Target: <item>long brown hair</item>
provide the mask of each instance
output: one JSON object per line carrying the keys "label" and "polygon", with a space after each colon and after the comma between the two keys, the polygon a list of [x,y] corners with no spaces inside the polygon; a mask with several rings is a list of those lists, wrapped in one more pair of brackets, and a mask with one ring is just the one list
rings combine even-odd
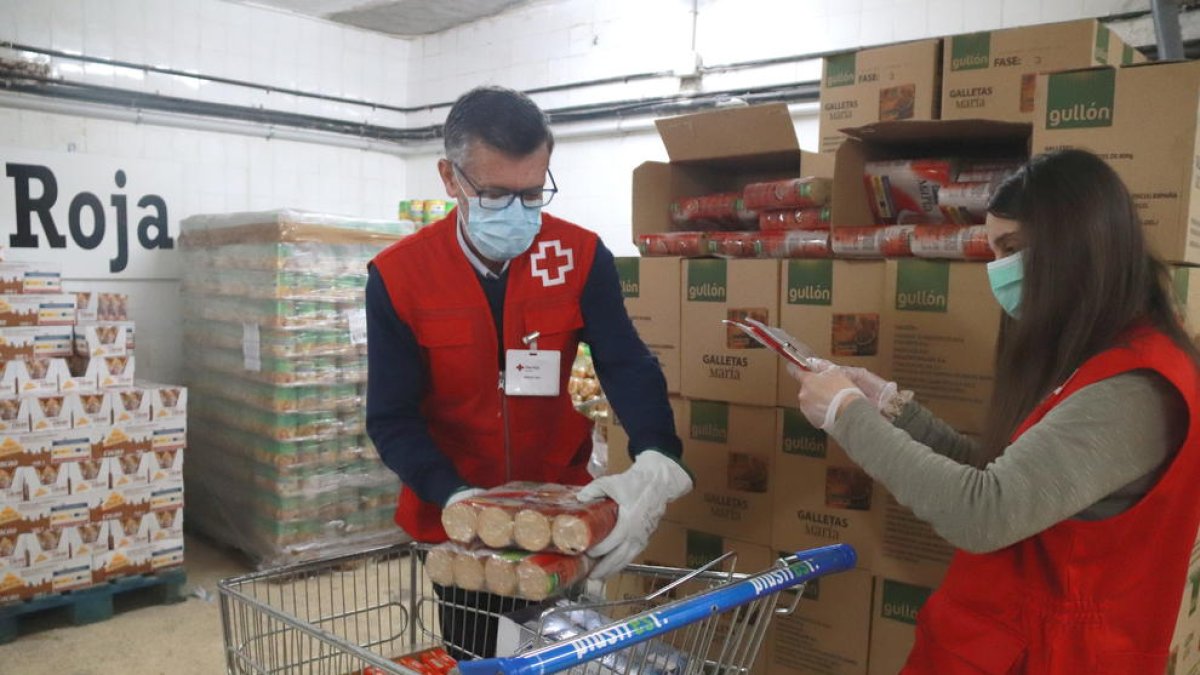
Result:
{"label": "long brown hair", "polygon": [[1017,427],[1053,389],[1061,385],[1086,359],[1117,345],[1123,332],[1141,320],[1166,333],[1199,364],[1200,355],[1184,329],[1172,294],[1167,267],[1149,251],[1128,190],[1114,170],[1093,153],[1069,148],[1037,156],[997,187],[988,208],[990,215],[1018,221],[1023,248],[1024,273],[1018,319],[1003,317],[997,351],[995,384],[983,443],[992,458],[1000,456]]}

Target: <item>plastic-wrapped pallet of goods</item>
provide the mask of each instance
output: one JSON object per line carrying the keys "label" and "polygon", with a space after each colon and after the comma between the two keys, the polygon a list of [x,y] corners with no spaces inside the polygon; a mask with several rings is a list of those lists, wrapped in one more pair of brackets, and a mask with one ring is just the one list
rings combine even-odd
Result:
{"label": "plastic-wrapped pallet of goods", "polygon": [[194,216],[183,220],[186,378],[193,392],[188,488],[190,521],[209,535],[243,550],[263,567],[321,557],[405,538],[391,521],[399,482],[378,458],[365,433],[366,344],[363,309],[367,262],[382,249],[412,231],[411,224],[282,210],[268,212]]}

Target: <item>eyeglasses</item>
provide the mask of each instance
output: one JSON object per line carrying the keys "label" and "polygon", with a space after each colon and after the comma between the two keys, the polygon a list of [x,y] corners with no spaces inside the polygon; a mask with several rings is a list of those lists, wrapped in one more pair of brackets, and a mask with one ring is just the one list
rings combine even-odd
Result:
{"label": "eyeglasses", "polygon": [[479,198],[481,208],[489,210],[502,210],[508,207],[519,196],[523,206],[530,209],[543,207],[551,201],[558,190],[552,173],[547,168],[547,174],[551,187],[536,188],[518,192],[508,191],[498,188],[478,187],[457,164],[452,164],[457,174],[469,185]]}

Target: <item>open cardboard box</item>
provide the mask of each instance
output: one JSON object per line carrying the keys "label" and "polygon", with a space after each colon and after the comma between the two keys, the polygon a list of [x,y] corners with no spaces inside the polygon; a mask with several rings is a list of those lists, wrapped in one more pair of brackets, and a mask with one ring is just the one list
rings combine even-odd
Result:
{"label": "open cardboard box", "polygon": [[656,120],[655,124],[667,151],[670,162],[646,161],[634,169],[632,191],[632,231],[635,243],[639,235],[673,231],[669,207],[675,198],[741,190],[749,183],[810,176],[833,177],[831,157],[800,151],[793,121],[786,104],[775,104],[722,109]]}

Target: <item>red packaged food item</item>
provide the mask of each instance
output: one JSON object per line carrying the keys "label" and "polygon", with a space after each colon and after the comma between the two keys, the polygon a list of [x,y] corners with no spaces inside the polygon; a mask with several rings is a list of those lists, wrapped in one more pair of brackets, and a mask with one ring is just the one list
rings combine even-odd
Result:
{"label": "red packaged food item", "polygon": [[569,554],[577,554],[585,552],[608,537],[616,526],[619,507],[615,502],[608,500],[601,500],[592,508],[561,513],[554,517],[551,536],[555,548]]}
{"label": "red packaged food item", "polygon": [[847,258],[885,258],[912,257],[912,233],[916,226],[910,225],[897,225],[893,226],[837,227],[831,231],[831,246],[834,257]]}
{"label": "red packaged food item", "polygon": [[[390,659],[395,663],[422,675],[447,675],[457,666],[457,661],[452,657],[441,647],[437,647]],[[387,675],[384,671],[373,666],[369,666],[361,670],[361,675]]]}
{"label": "red packaged food item", "polygon": [[982,160],[964,160],[960,162],[956,178],[957,182],[984,182],[996,184],[1017,171],[1025,161],[1021,159],[986,159]]}
{"label": "red packaged food item", "polygon": [[915,257],[978,261],[990,261],[994,259],[994,254],[989,245],[986,229],[984,225],[964,226],[918,226],[913,230],[911,248]]}
{"label": "red packaged food item", "polygon": [[864,180],[873,214],[879,223],[889,224],[944,223],[944,216],[939,208],[938,193],[941,188],[955,181],[955,171],[952,161],[944,159],[917,159],[867,162],[864,171]]}
{"label": "red packaged food item", "polygon": [[[477,539],[492,548],[507,548],[515,546],[530,551],[557,550],[572,553],[583,552],[607,536],[616,524],[617,504],[608,499],[581,503],[577,498],[579,488],[550,484],[514,482],[457,502],[443,511],[443,525],[451,539],[462,544],[470,544]],[[584,521],[584,532],[564,531],[563,540],[569,547],[561,548],[555,538],[555,520],[567,516]],[[571,533],[579,535],[572,539]]]}
{"label": "red packaged food item", "polygon": [[550,553],[537,553],[530,555],[519,562],[517,568],[519,596],[528,600],[541,601],[566,589],[585,578],[591,568],[591,558],[584,556],[572,556]]}
{"label": "red packaged food item", "polygon": [[803,208],[759,212],[759,228],[764,231],[775,230],[816,230],[829,229],[831,209],[828,205],[823,207]]}
{"label": "red packaged food item", "polygon": [[947,222],[962,225],[982,224],[986,218],[988,204],[991,198],[995,184],[990,182],[973,182],[969,183],[957,182],[942,187],[938,193],[938,205]]}
{"label": "red packaged food item", "polygon": [[681,232],[655,233],[639,235],[637,239],[638,248],[641,255],[649,257],[660,256],[702,257],[710,255],[708,238],[712,233],[695,231]]}
{"label": "red packaged food item", "polygon": [[708,251],[710,255],[726,258],[754,257],[753,250],[753,237],[758,232],[736,231],[729,232],[713,232],[708,234]]}
{"label": "red packaged food item", "polygon": [[830,239],[830,232],[826,230],[778,230],[753,233],[754,257],[763,258],[831,258]]}
{"label": "red packaged food item", "polygon": [[823,206],[828,203],[831,190],[831,180],[824,178],[804,177],[775,181],[749,184],[744,189],[742,195],[745,208],[756,211],[796,208],[811,208]]}
{"label": "red packaged food item", "polygon": [[757,214],[745,207],[741,194],[734,192],[675,198],[671,204],[670,213],[672,222],[679,227],[695,228],[702,226],[721,228],[740,227],[757,221]]}

